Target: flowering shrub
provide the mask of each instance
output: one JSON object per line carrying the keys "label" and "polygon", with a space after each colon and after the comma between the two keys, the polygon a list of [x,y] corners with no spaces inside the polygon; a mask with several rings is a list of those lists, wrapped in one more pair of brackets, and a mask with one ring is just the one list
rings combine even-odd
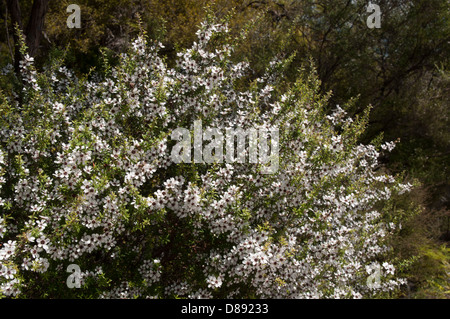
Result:
{"label": "flowering shrub", "polygon": [[[79,78],[56,62],[42,73],[35,70],[32,57],[21,62],[22,92],[2,94],[0,126],[0,239],[0,289],[4,296],[32,297],[155,298],[310,298],[369,297],[394,290],[401,283],[389,258],[388,237],[398,227],[393,213],[382,208],[393,194],[405,192],[410,187],[376,170],[380,152],[392,150],[394,143],[379,146],[358,144],[357,139],[364,129],[367,117],[350,119],[339,106],[329,115],[325,112],[328,96],[319,96],[316,76],[302,77],[291,88],[283,82],[282,71],[289,60],[276,60],[268,66],[266,74],[253,80],[248,63],[231,61],[233,51],[226,24],[204,23],[198,32],[198,40],[191,48],[179,53],[176,65],[170,68],[158,54],[159,43],[149,43],[144,35],[134,41],[128,53],[122,54],[117,67],[106,66],[102,73]],[[272,174],[262,174],[260,164],[244,163],[174,163],[171,158],[171,132],[179,127],[192,128],[195,120],[203,120],[203,125],[223,129],[230,127],[279,129],[279,169]],[[66,268],[71,264],[79,265],[81,288],[68,289]],[[368,286],[365,282],[377,263],[382,263],[380,285]]]}

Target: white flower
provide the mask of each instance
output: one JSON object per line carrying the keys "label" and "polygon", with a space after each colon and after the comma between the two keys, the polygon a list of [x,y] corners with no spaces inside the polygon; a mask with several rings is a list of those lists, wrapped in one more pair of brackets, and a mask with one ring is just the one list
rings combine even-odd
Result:
{"label": "white flower", "polygon": [[385,142],[385,143],[381,145],[381,148],[384,150],[388,150],[386,151],[390,152],[394,149],[396,145],[395,146],[395,142]]}
{"label": "white flower", "polygon": [[49,249],[49,247],[50,239],[46,238],[45,236],[41,236],[40,238],[36,240],[36,242],[38,245],[38,247],[44,249],[46,251],[50,250]]}
{"label": "white flower", "polygon": [[208,287],[211,288],[219,288],[221,287],[223,282],[223,278],[220,276],[209,275],[207,279]]}
{"label": "white flower", "polygon": [[382,265],[384,269],[385,269],[387,274],[389,274],[394,275],[395,271],[395,267],[393,265],[386,262],[385,261]]}
{"label": "white flower", "polygon": [[57,113],[61,113],[64,109],[64,105],[62,103],[56,102],[53,107],[54,111]]}
{"label": "white flower", "polygon": [[13,256],[15,252],[17,243],[16,242],[16,241],[9,240],[8,242],[3,245],[5,246],[0,249],[0,260],[6,260]]}

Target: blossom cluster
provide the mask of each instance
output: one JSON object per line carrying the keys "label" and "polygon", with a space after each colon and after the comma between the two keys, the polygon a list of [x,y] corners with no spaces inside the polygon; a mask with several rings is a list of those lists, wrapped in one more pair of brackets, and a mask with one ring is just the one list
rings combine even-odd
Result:
{"label": "blossom cluster", "polygon": [[[272,73],[285,60],[275,60],[261,77],[254,79],[247,62],[232,62],[233,45],[222,40],[228,31],[226,24],[204,23],[197,34],[198,39],[192,47],[179,53],[174,68],[169,67],[157,51],[162,47],[141,35],[121,57],[118,65],[94,76],[79,78],[62,66],[54,66],[41,73],[36,72],[31,58],[26,58],[21,67],[24,83],[21,101],[14,97],[1,97],[0,137],[0,293],[6,296],[40,297],[50,285],[55,295],[88,294],[95,298],[250,298],[361,298],[395,290],[402,282],[389,258],[387,239],[396,229],[396,223],[384,223],[386,216],[395,213],[383,211],[383,204],[395,193],[407,191],[410,186],[402,184],[394,177],[377,172],[380,152],[392,150],[394,144],[360,145],[356,141],[365,124],[364,119],[351,120],[340,106],[325,116],[326,97],[318,97],[316,80],[311,76],[288,88]],[[174,163],[170,157],[171,133],[178,127],[191,127],[199,119],[207,126],[225,130],[230,127],[279,129],[279,169],[272,174],[262,174],[258,163]],[[66,268],[69,263],[77,263],[83,272],[81,289],[70,289],[65,286]],[[373,263],[383,259],[382,285],[374,289],[365,284]]]}

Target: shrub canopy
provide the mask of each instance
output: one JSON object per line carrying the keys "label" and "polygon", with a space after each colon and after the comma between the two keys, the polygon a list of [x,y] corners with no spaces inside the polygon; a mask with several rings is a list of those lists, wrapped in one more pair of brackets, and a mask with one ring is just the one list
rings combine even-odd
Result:
{"label": "shrub canopy", "polygon": [[[411,187],[382,172],[378,159],[381,152],[390,151],[395,143],[362,145],[357,142],[367,123],[367,115],[351,119],[346,117],[345,107],[337,106],[331,114],[324,111],[329,97],[318,94],[320,84],[315,74],[300,74],[296,83],[290,86],[283,80],[283,71],[289,64],[289,58],[273,60],[262,77],[254,78],[248,62],[232,62],[233,42],[226,24],[210,21],[203,24],[192,47],[179,53],[176,65],[170,68],[158,52],[161,46],[141,35],[121,57],[117,67],[110,67],[106,59],[103,70],[78,78],[57,61],[42,72],[37,72],[30,57],[21,62],[22,83],[16,92],[3,92],[1,99],[0,138],[0,263],[0,291],[5,296],[27,297],[160,298],[186,297],[221,298],[308,298],[367,297],[391,292],[401,284],[390,256],[389,235],[399,226],[394,211],[386,208],[386,202],[395,194],[405,192]],[[191,129],[195,120],[201,120],[204,128],[277,128],[279,132],[278,170],[272,174],[261,174],[261,164],[243,163],[173,163],[171,132],[180,127]],[[81,289],[69,289],[66,284],[69,264],[75,264],[81,269]],[[367,285],[367,279],[377,268],[381,264],[381,278],[377,285]]]}

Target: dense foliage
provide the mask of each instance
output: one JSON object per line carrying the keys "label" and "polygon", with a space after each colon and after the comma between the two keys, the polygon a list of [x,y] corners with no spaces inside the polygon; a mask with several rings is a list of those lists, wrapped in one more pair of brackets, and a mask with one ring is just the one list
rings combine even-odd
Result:
{"label": "dense foliage", "polygon": [[[226,24],[207,23],[197,32],[198,40],[192,47],[179,53],[176,66],[169,68],[158,54],[160,43],[148,43],[143,35],[134,41],[128,53],[122,54],[117,67],[110,67],[106,60],[103,72],[79,79],[61,65],[55,64],[41,73],[36,71],[30,57],[21,63],[21,75],[25,84],[17,96],[3,96],[1,125],[2,167],[1,212],[1,290],[5,296],[36,297],[78,296],[89,297],[217,297],[318,298],[367,297],[392,293],[403,281],[396,276],[388,238],[400,225],[394,209],[384,209],[392,195],[408,191],[411,187],[378,170],[380,152],[389,152],[396,144],[362,145],[357,140],[367,124],[367,116],[351,120],[339,105],[330,116],[323,111],[329,97],[318,95],[319,83],[315,75],[300,74],[297,82],[287,89],[281,72],[290,60],[273,60],[262,77],[248,81],[248,63],[229,61],[233,51]],[[261,164],[216,163],[212,164],[174,163],[170,154],[172,130],[181,127],[189,128],[200,118],[205,127],[279,128],[279,170],[271,174],[261,174]],[[68,264],[77,264],[82,271],[82,289],[67,289],[66,282]],[[381,282],[375,286],[367,286],[367,277],[382,263]]]}
{"label": "dense foliage", "polygon": [[[24,167],[26,175],[38,179],[29,189],[40,200],[32,204],[49,214],[55,207],[75,209],[82,203],[78,181],[103,175],[105,185],[121,177],[121,189],[134,177],[129,166],[114,168],[118,159],[107,160],[95,152],[90,144],[69,129],[83,127],[109,145],[107,151],[118,147],[122,156],[133,142],[166,145],[165,159],[176,142],[169,139],[175,127],[192,128],[193,121],[203,119],[203,127],[226,127],[232,116],[228,113],[213,117],[235,98],[228,93],[235,92],[239,103],[254,102],[259,113],[271,115],[258,122],[256,113],[245,123],[279,125],[280,132],[287,128],[279,123],[288,119],[288,112],[298,112],[300,118],[312,116],[310,108],[304,115],[303,104],[319,112],[310,121],[320,140],[339,136],[350,151],[360,144],[374,144],[378,153],[381,143],[396,141],[393,152],[380,152],[374,169],[377,174],[404,174],[404,184],[419,178],[421,185],[399,197],[393,191],[391,199],[377,204],[382,224],[403,220],[402,229],[384,243],[394,249],[387,254],[396,261],[408,260],[397,265],[396,274],[408,280],[401,290],[404,297],[449,297],[450,255],[448,245],[450,234],[450,193],[448,165],[450,159],[449,102],[450,3],[445,0],[380,0],[371,2],[381,5],[381,28],[369,29],[366,23],[368,0],[269,0],[257,1],[213,0],[79,0],[82,21],[80,30],[66,28],[67,6],[74,1],[22,0],[0,1],[0,24],[7,32],[0,32],[0,84],[2,99],[1,119],[3,171],[1,196],[5,201],[1,207],[3,244],[19,239],[31,208],[20,195],[17,202],[14,193],[20,179],[27,180],[18,167]],[[227,41],[214,39],[207,49],[214,53],[229,42],[231,50],[209,70],[198,64],[199,56],[184,55],[198,37],[196,30],[209,14],[228,19]],[[183,190],[190,184],[202,189],[204,175],[222,166],[174,164],[156,168],[156,172],[144,176],[136,190],[143,197],[154,197],[168,179],[183,176]],[[164,244],[147,244],[145,249],[150,255],[175,249],[175,253],[160,260],[172,265],[178,253],[190,250],[203,253],[214,246],[202,246],[174,230],[191,224],[179,223],[175,213],[167,213],[165,205],[159,223],[167,216],[173,216],[162,224],[155,223],[152,227],[169,231]],[[82,294],[65,287],[67,261],[59,264],[58,276],[52,269],[57,265],[45,254],[51,265],[43,277],[16,275],[30,287],[21,296],[58,296]],[[153,58],[140,57],[132,62],[133,51],[124,57],[132,40],[141,34],[146,31],[149,39],[160,41],[164,45],[153,52]],[[141,279],[129,277],[136,272],[126,256],[126,263],[113,264],[117,269],[114,276],[109,272],[98,289],[105,292],[123,278],[132,285]],[[71,180],[61,179],[58,156],[77,162],[77,152],[91,157],[76,164],[83,173],[70,171]],[[16,21],[22,27],[30,48],[21,53],[22,57],[29,54],[20,72],[17,56],[20,46],[14,27]],[[46,185],[47,175],[52,181],[72,183],[73,189],[63,190],[64,199],[52,200],[35,190],[40,187],[50,194],[61,192],[55,184]],[[337,104],[359,125],[350,140],[350,122],[336,123],[326,117],[336,113]],[[147,68],[161,61],[151,80],[134,81],[145,76],[136,70],[138,59],[148,59]],[[173,268],[160,279],[161,287],[176,273],[202,280],[188,271],[196,268],[185,264],[182,271]],[[41,40],[35,41],[38,34],[33,26],[43,26],[36,13],[48,4]],[[177,77],[193,75],[206,80],[216,72],[221,82],[198,82]],[[320,160],[325,164],[333,165],[351,157],[328,157],[325,152]],[[149,101],[146,97],[150,81],[159,81]],[[280,135],[281,142],[302,139],[299,135]],[[95,262],[111,262],[107,258],[97,250]],[[229,67],[244,66],[240,75],[232,75]],[[39,152],[33,157],[34,169],[28,168],[31,149]],[[20,205],[17,229],[11,218],[16,218],[14,205]],[[233,174],[242,174],[243,165],[233,164]],[[55,275],[62,288],[54,288],[49,278]],[[269,181],[280,176],[285,167],[281,167],[275,176],[261,176]],[[87,258],[81,268],[84,272],[90,269],[92,261]],[[312,149],[307,149],[308,161],[316,164]],[[104,191],[96,195],[101,203],[109,193]],[[120,158],[121,165],[134,165],[138,163]],[[233,177],[227,185],[237,185],[243,181]],[[22,254],[13,261],[20,271]],[[131,208],[125,207],[120,216],[128,216]],[[310,145],[320,146],[318,140],[309,138]],[[72,139],[79,140],[78,150],[70,143]],[[257,188],[245,186],[245,191],[252,194]],[[278,199],[260,205],[270,208]],[[84,296],[98,296],[91,288]],[[76,240],[81,240],[83,231],[78,228]],[[118,242],[127,241],[127,236],[116,236]],[[100,125],[93,126],[96,111]],[[105,112],[123,115],[122,120]],[[118,91],[108,93],[107,84]],[[118,131],[121,137],[112,142],[113,137]],[[280,111],[277,115],[270,113],[270,108]],[[222,187],[214,198],[226,192]],[[269,92],[262,98],[265,84]],[[295,97],[288,102],[284,101],[290,94]],[[239,202],[238,206],[246,211],[244,203]],[[16,254],[24,246],[15,246]],[[284,194],[287,202],[294,197]],[[329,183],[338,181],[335,175]],[[226,295],[216,291],[214,296]],[[206,107],[212,103],[217,109]],[[313,129],[305,123],[305,130]],[[50,234],[48,227],[42,234]],[[39,91],[29,90],[34,85]]]}

